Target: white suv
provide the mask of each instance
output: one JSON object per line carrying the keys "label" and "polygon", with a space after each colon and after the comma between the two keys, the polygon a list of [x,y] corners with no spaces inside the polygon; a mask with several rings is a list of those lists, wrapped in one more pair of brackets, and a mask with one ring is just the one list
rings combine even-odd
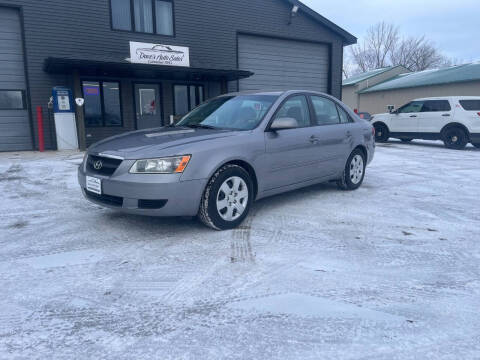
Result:
{"label": "white suv", "polygon": [[371,119],[376,131],[376,141],[385,143],[390,137],[400,139],[406,143],[413,139],[442,140],[447,148],[462,149],[470,142],[476,147],[480,149],[480,97],[445,97],[416,99],[394,111],[383,114],[376,114]]}

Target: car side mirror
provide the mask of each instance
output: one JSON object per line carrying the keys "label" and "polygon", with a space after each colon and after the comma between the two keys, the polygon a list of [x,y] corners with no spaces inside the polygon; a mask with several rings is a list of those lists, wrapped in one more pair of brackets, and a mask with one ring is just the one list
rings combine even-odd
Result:
{"label": "car side mirror", "polygon": [[270,126],[270,129],[275,131],[277,130],[292,129],[297,128],[299,127],[298,122],[296,119],[288,117],[284,117],[282,118],[278,118],[274,120]]}

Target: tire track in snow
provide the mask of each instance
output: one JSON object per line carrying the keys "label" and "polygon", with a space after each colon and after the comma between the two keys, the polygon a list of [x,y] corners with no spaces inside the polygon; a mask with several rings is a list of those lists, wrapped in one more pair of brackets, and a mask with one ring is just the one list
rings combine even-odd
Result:
{"label": "tire track in snow", "polygon": [[251,242],[251,236],[252,226],[253,220],[258,210],[258,209],[252,210],[252,213],[247,217],[241,226],[237,228],[232,231],[231,246],[230,258],[230,262],[255,262],[255,254],[254,254]]}

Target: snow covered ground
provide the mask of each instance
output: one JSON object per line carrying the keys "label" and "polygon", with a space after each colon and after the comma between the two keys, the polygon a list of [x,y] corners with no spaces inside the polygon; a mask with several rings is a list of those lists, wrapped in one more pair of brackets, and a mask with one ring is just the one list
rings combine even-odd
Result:
{"label": "snow covered ground", "polygon": [[447,150],[437,143],[415,142],[411,145],[392,142],[379,146],[362,188],[354,192],[338,192],[333,184],[315,186],[260,201],[240,230],[216,233],[192,219],[163,219],[132,216],[103,209],[84,200],[76,183],[76,168],[82,157],[81,153],[0,153],[0,358],[45,359],[53,358],[80,359],[370,359],[480,359],[480,150],[470,147],[465,151]]}

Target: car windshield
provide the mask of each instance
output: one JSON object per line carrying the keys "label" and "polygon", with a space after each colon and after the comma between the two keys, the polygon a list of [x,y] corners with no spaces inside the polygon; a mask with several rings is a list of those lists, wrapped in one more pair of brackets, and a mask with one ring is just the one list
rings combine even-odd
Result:
{"label": "car windshield", "polygon": [[197,127],[201,127],[217,129],[250,130],[255,128],[262,120],[265,115],[279,96],[273,95],[240,95],[238,96],[224,96],[213,99],[202,104],[183,117],[176,126]]}

